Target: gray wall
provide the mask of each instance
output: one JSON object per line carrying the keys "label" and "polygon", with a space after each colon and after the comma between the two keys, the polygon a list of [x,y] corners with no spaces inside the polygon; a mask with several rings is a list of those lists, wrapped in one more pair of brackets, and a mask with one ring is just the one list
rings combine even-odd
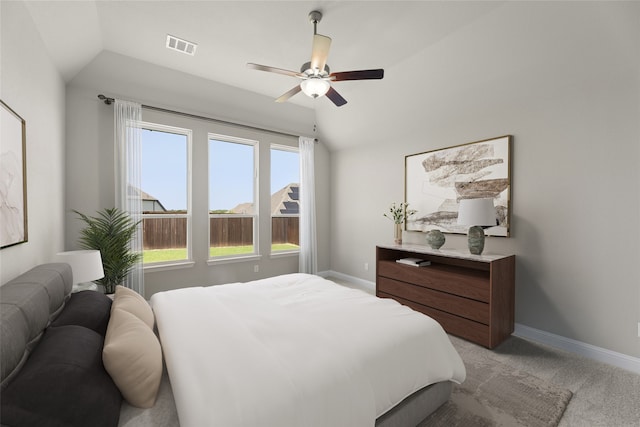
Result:
{"label": "gray wall", "polygon": [[[113,107],[104,105],[96,98],[99,93],[161,107],[297,134],[312,135],[315,114],[312,110],[291,104],[275,105],[272,99],[163,68],[131,58],[103,51],[67,85],[67,210],[75,209],[90,214],[101,208],[114,206],[113,143]],[[194,265],[186,268],[153,270],[145,270],[145,286],[147,297],[156,292],[186,286],[198,286],[256,279],[285,273],[298,271],[298,256],[270,258],[268,254],[269,244],[270,217],[268,211],[263,212],[260,223],[260,249],[263,254],[261,260],[211,265],[207,265],[207,235],[197,230],[207,230],[208,200],[201,198],[193,198]],[[196,135],[205,136],[207,131],[260,140],[260,199],[269,198],[269,144],[273,143],[297,146],[297,138],[285,137],[221,125],[143,109],[143,120],[188,128],[195,127],[193,153],[193,187],[201,189],[195,194],[207,194],[207,164],[199,160],[207,158],[206,147],[197,144]],[[329,170],[329,153],[321,143],[316,148],[316,160],[318,204],[319,270],[329,270],[328,218]],[[66,247],[74,249],[81,224],[73,213],[67,212]],[[254,273],[256,263],[260,272]]]}
{"label": "gray wall", "polygon": [[0,250],[0,283],[4,283],[39,263],[51,261],[56,253],[63,250],[64,232],[64,112],[65,98],[64,83],[51,61],[43,43],[23,3],[2,1],[0,5],[1,22],[0,27],[1,34],[0,61],[1,67],[0,98],[26,121],[26,146],[28,221],[28,242]]}
{"label": "gray wall", "polygon": [[[508,2],[394,67],[385,70],[384,84],[370,88],[359,86],[350,95],[352,110],[319,109],[317,116],[320,133],[330,144],[343,143],[341,129],[349,133],[351,148],[332,151],[331,220],[331,269],[374,282],[375,244],[393,242],[392,222],[382,216],[391,202],[404,200],[404,156],[507,134],[514,135],[512,189],[512,238],[488,238],[486,251],[517,255],[516,323],[640,358],[640,341],[637,324],[640,319],[640,165],[640,3],[536,3]],[[466,249],[465,236],[448,235],[445,247]],[[405,240],[423,242],[423,235],[411,233]],[[347,131],[364,116],[367,123]]]}

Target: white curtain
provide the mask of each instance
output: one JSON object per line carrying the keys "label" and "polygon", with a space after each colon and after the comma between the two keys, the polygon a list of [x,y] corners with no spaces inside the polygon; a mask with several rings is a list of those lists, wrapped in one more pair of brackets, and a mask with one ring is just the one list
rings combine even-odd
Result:
{"label": "white curtain", "polygon": [[315,139],[301,136],[299,140],[300,176],[300,214],[299,225],[300,229],[299,234],[300,242],[299,265],[299,272],[313,274],[317,274],[317,251],[316,228],[315,188],[314,167],[314,157]]}
{"label": "white curtain", "polygon": [[[115,205],[118,209],[128,212],[133,221],[137,222],[142,219],[141,180],[141,159],[142,155],[141,138],[141,130],[142,110],[140,104],[116,99],[114,112],[115,132],[115,192],[116,196]],[[123,284],[144,296],[144,280],[142,258],[132,270]],[[131,251],[142,254],[143,247],[142,236],[142,224],[140,223],[138,231],[131,243]]]}

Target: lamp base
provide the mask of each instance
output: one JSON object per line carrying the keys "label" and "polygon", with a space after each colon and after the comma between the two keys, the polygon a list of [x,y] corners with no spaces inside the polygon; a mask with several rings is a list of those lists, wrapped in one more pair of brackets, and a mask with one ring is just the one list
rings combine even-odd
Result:
{"label": "lamp base", "polygon": [[471,226],[468,231],[468,245],[470,253],[476,255],[481,255],[484,248],[485,241],[485,237],[484,230],[479,226]]}

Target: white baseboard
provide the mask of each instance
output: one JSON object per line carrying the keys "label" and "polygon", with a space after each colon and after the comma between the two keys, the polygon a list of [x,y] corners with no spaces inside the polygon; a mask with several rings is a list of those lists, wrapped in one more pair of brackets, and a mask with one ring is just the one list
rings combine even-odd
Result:
{"label": "white baseboard", "polygon": [[369,290],[375,294],[375,282],[373,282],[362,279],[335,271],[331,270],[326,270],[328,271],[319,272],[318,275],[324,277],[334,277],[341,280],[347,281],[359,286]]}
{"label": "white baseboard", "polygon": [[598,361],[640,374],[640,358],[634,357],[589,344],[516,323],[513,335],[566,351],[591,359]]}
{"label": "white baseboard", "polygon": [[[581,356],[640,374],[640,358],[634,357],[589,344],[547,332],[516,323],[513,335],[525,339],[572,353]],[[317,274],[323,277],[334,277],[338,279],[348,281],[371,290],[375,293],[375,283],[355,277],[331,270],[328,270]]]}

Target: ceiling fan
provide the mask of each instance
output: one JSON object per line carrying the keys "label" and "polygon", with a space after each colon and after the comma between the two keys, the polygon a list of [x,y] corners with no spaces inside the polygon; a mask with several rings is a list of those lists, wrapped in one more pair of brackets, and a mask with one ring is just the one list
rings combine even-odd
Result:
{"label": "ceiling fan", "polygon": [[332,87],[331,82],[350,80],[382,79],[384,75],[384,69],[361,70],[331,73],[329,67],[326,63],[331,43],[331,38],[317,33],[317,25],[322,18],[322,12],[312,10],[309,14],[309,20],[314,26],[314,32],[311,57],[311,61],[303,64],[299,72],[251,63],[247,63],[247,67],[258,70],[281,74],[302,79],[301,83],[279,97],[275,102],[284,102],[301,91],[310,97],[317,98],[326,95],[338,108],[348,102]]}

